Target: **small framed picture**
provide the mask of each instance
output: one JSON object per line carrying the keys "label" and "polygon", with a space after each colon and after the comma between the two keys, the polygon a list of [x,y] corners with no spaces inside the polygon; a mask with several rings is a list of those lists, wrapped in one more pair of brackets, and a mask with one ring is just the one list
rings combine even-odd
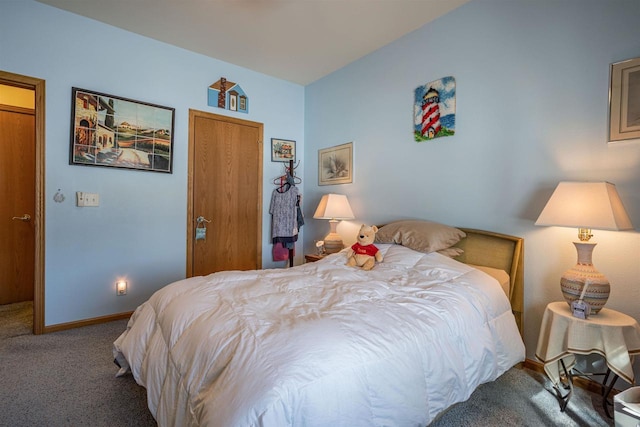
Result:
{"label": "small framed picture", "polygon": [[282,139],[272,138],[271,141],[271,162],[287,162],[292,160],[295,161],[296,150],[296,142],[292,140],[286,140]]}
{"label": "small framed picture", "polygon": [[640,58],[631,59],[611,64],[610,72],[609,109],[609,142],[614,142],[631,139],[640,139]]}
{"label": "small framed picture", "polygon": [[318,151],[318,185],[348,184],[353,182],[353,142],[323,149]]}

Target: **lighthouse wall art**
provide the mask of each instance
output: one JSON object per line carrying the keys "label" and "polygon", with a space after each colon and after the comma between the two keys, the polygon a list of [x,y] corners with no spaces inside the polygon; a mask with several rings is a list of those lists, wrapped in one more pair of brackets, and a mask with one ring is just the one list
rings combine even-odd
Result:
{"label": "lighthouse wall art", "polygon": [[414,137],[417,142],[425,141],[440,137],[455,135],[455,77],[448,76],[419,87],[415,89],[414,106]]}

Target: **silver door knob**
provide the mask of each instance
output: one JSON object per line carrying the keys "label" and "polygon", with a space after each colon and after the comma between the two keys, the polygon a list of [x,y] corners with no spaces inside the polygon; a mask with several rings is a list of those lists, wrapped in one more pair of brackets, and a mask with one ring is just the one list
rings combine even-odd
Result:
{"label": "silver door knob", "polygon": [[196,218],[197,225],[203,224],[205,223],[209,223],[212,221],[207,219],[202,216],[200,216]]}
{"label": "silver door knob", "polygon": [[26,221],[24,222],[30,221],[31,217],[29,214],[25,214],[19,217],[16,216],[11,219],[13,220],[17,220]]}

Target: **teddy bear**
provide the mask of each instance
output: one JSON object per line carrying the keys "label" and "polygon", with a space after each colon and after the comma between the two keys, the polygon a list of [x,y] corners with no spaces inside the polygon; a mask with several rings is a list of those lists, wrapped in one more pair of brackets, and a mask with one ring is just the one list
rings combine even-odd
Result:
{"label": "teddy bear", "polygon": [[371,270],[374,266],[376,261],[381,263],[384,257],[377,247],[373,244],[378,228],[375,226],[370,226],[362,224],[357,237],[357,242],[348,249],[347,254],[347,266],[359,266],[364,270]]}

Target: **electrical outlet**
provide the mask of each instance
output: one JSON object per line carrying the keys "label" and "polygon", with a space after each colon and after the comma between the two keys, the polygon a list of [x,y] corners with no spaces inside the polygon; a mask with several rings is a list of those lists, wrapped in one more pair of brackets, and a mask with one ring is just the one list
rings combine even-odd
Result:
{"label": "electrical outlet", "polygon": [[124,280],[118,280],[116,283],[116,292],[118,296],[126,295],[127,293],[127,282]]}

